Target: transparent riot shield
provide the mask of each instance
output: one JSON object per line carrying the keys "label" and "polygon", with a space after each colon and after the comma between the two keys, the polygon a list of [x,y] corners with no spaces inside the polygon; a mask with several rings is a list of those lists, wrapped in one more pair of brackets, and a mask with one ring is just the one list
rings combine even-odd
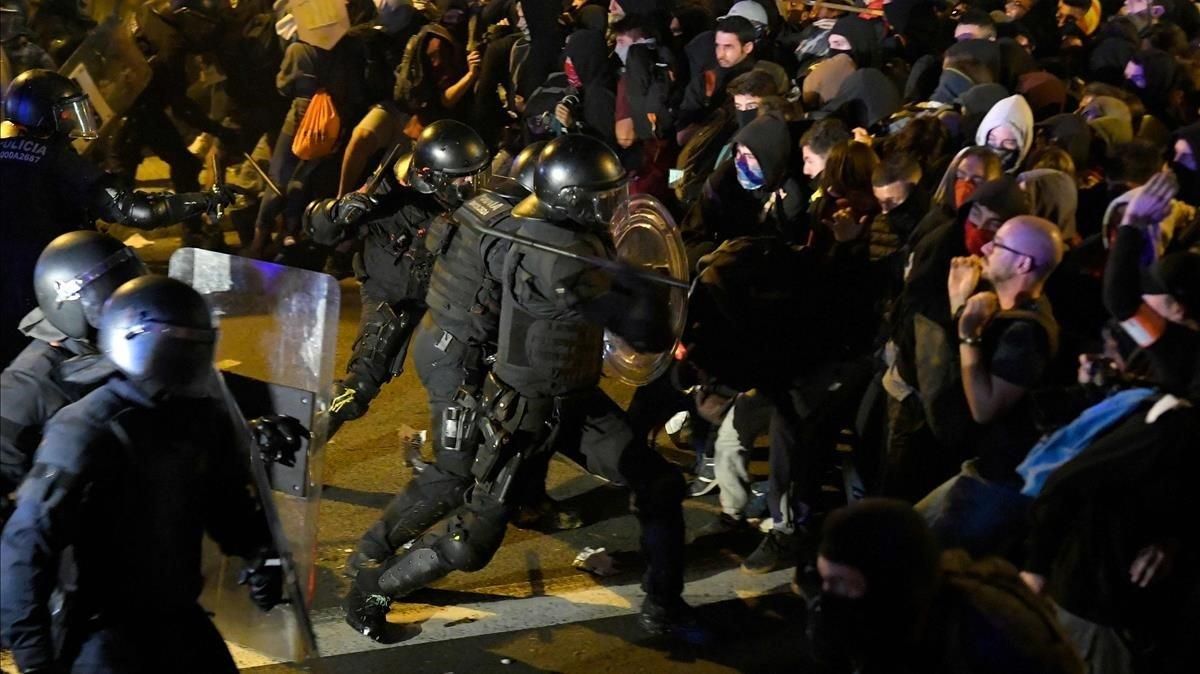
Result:
{"label": "transparent riot shield", "polygon": [[[648,195],[636,195],[617,211],[611,230],[619,259],[632,265],[661,273],[685,283],[689,280],[686,251],[677,226],[667,209],[656,199]],[[604,341],[604,361],[605,373],[633,386],[645,385],[663,373],[670,364],[674,348],[658,353],[639,353],[618,336],[606,330]],[[678,338],[682,333],[686,321],[687,291],[682,287],[670,287],[669,308],[673,333]]]}
{"label": "transparent riot shield", "polygon": [[[149,64],[135,41],[133,27],[135,19],[133,12],[123,17],[116,15],[92,29],[88,36],[60,68],[59,73],[78,83],[89,100],[99,119],[97,126],[101,138],[111,131],[113,123],[126,113],[150,82],[152,74]],[[76,139],[75,146],[81,153],[96,140]]]}
{"label": "transparent riot shield", "polygon": [[246,434],[245,448],[260,491],[272,495],[263,501],[284,563],[288,603],[263,614],[250,602],[246,588],[237,584],[244,560],[224,557],[213,542],[206,540],[203,572],[206,582],[201,601],[227,641],[278,660],[299,660],[316,653],[307,612],[315,585],[316,531],[328,405],[333,378],[340,291],[335,279],[327,275],[200,249],[184,248],[171,255],[169,276],[187,282],[204,295],[220,324],[216,359],[227,389],[245,419],[280,413],[297,418],[312,434],[291,465],[263,462]]}

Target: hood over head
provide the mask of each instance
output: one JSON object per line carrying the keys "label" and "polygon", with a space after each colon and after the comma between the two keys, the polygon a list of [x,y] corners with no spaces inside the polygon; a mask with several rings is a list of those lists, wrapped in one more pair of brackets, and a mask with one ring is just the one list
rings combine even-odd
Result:
{"label": "hood over head", "polygon": [[756,158],[764,175],[764,187],[769,190],[774,190],[781,186],[787,176],[792,142],[786,122],[772,114],[762,114],[735,134],[733,143],[744,145]]}
{"label": "hood over head", "polygon": [[608,49],[604,32],[586,29],[574,31],[567,39],[563,55],[571,60],[572,64],[582,83],[586,86],[600,80],[605,74],[608,64]]}
{"label": "hood over head", "polygon": [[882,52],[879,32],[876,27],[878,22],[868,21],[857,16],[848,15],[838,18],[830,31],[830,35],[840,35],[846,38],[851,47],[850,54],[858,68],[870,68],[879,67],[882,63]]}
{"label": "hood over head", "polygon": [[860,68],[848,76],[842,83],[836,96],[823,107],[828,111],[841,111],[844,119],[849,115],[848,125],[868,128],[894,114],[900,107],[902,102],[900,93],[890,79],[880,70],[873,68]]}
{"label": "hood over head", "polygon": [[988,136],[991,131],[1002,126],[1009,126],[1015,133],[1019,145],[1015,165],[1007,166],[1006,170],[1011,173],[1017,170],[1028,154],[1033,142],[1034,130],[1033,113],[1025,99],[1019,95],[1014,95],[997,102],[982,120],[975,136],[977,145],[987,145]]}
{"label": "hood over head", "polygon": [[1057,224],[1064,240],[1074,239],[1077,233],[1076,224],[1076,216],[1078,205],[1078,191],[1074,179],[1065,173],[1054,169],[1035,169],[1018,174],[1018,181],[1022,184],[1031,204],[1031,214],[1045,219]]}

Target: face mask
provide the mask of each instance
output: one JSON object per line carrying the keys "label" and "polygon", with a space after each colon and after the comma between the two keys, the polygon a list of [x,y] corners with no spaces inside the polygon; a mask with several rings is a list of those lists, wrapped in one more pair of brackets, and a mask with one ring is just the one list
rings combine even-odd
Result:
{"label": "face mask", "polygon": [[564,70],[570,86],[576,89],[580,89],[584,86],[582,82],[573,63],[568,59],[564,64]]}
{"label": "face mask", "polygon": [[748,191],[752,191],[760,189],[765,185],[765,178],[760,168],[752,168],[747,161],[740,157],[736,157],[734,162],[738,181],[741,186]]}
{"label": "face mask", "polygon": [[967,250],[970,255],[983,256],[983,247],[994,238],[995,232],[991,230],[982,229],[968,219],[964,223],[964,240]]}
{"label": "face mask", "polygon": [[1149,10],[1140,12],[1127,14],[1123,15],[1130,20],[1140,35],[1150,27],[1153,20]]}
{"label": "face mask", "polygon": [[1003,169],[1007,172],[1014,170],[1017,166],[1019,158],[1019,154],[1017,150],[991,147],[988,148],[1000,158]]}
{"label": "face mask", "polygon": [[961,207],[973,193],[976,187],[975,184],[968,180],[956,180],[954,184],[954,204],[955,208]]}
{"label": "face mask", "polygon": [[750,123],[757,117],[758,112],[757,108],[752,110],[736,110],[735,113],[736,118],[739,128],[743,128]]}
{"label": "face mask", "polygon": [[812,655],[818,660],[834,667],[846,665],[855,653],[855,644],[865,634],[866,616],[865,603],[863,599],[852,599],[824,592],[821,592],[809,605],[806,635],[810,643]]}
{"label": "face mask", "polygon": [[632,45],[615,45],[614,52],[623,65],[627,62],[628,53]]}

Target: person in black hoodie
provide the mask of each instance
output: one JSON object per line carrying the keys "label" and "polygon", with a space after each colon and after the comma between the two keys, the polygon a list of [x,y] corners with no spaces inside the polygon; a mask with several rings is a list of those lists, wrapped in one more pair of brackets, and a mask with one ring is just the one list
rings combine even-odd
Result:
{"label": "person in black hoodie", "polygon": [[1172,159],[1172,166],[1180,185],[1178,198],[1195,206],[1200,206],[1200,122],[1180,129],[1176,134],[1174,143],[1169,152]]}
{"label": "person in black hoodie", "polygon": [[1188,82],[1175,59],[1165,52],[1155,49],[1146,49],[1135,54],[1126,65],[1124,73],[1128,84],[1144,103],[1147,111],[1170,129],[1176,128],[1190,121],[1194,112],[1187,109]]}
{"label": "person in black hoodie", "polygon": [[564,67],[569,85],[579,92],[577,101],[573,104],[565,98],[555,107],[555,117],[564,128],[583,132],[598,137],[611,147],[616,147],[615,124],[615,97],[612,74],[609,67],[608,52],[604,34],[599,31],[586,29],[574,32],[568,39],[564,53]]}
{"label": "person in black hoodie", "polygon": [[726,240],[740,236],[777,235],[787,240],[798,238],[804,204],[800,197],[801,189],[789,175],[791,141],[786,123],[775,114],[763,114],[734,135],[734,153],[732,158],[722,163],[707,180],[700,202],[688,213],[681,227],[690,262],[693,267],[696,261]]}

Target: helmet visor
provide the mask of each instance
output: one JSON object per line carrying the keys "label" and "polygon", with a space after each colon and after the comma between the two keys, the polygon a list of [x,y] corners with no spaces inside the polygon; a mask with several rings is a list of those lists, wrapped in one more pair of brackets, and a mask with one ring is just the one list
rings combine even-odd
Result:
{"label": "helmet visor", "polygon": [[629,190],[627,182],[616,187],[593,193],[590,202],[590,207],[585,210],[585,214],[595,218],[597,222],[606,223],[611,223],[618,210],[629,201]]}
{"label": "helmet visor", "polygon": [[86,94],[60,100],[54,107],[56,130],[72,138],[95,139],[99,136],[97,118]]}

